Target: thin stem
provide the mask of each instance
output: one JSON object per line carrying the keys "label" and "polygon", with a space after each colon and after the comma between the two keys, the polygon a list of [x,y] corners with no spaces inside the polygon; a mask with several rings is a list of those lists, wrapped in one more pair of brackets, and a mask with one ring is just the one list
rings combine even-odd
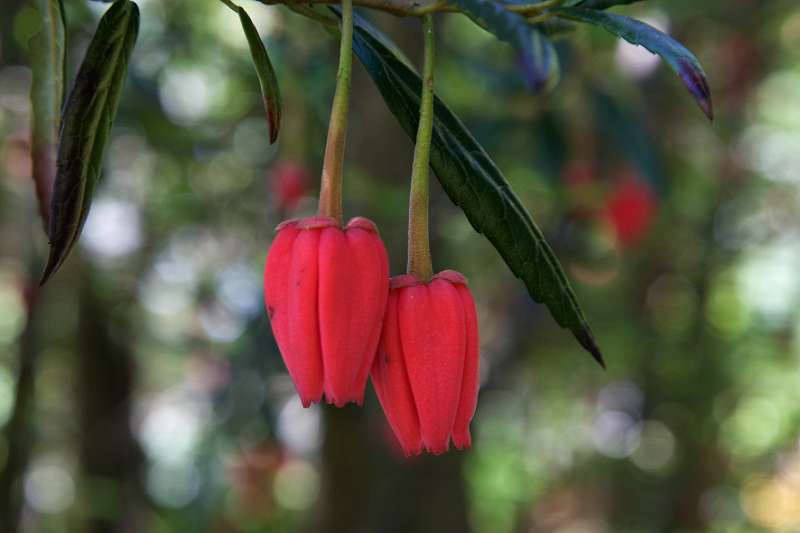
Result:
{"label": "thin stem", "polygon": [[428,14],[423,19],[424,47],[424,61],[419,123],[416,140],[412,170],[409,209],[408,254],[407,272],[414,275],[423,282],[429,281],[433,274],[429,237],[429,166],[433,119],[434,87],[434,72],[435,50],[432,15]]}
{"label": "thin stem", "polygon": [[351,81],[353,20],[352,13],[352,0],[342,0],[342,22],[339,64],[337,74],[337,81],[330,119],[322,173],[318,212],[320,216],[332,217],[341,225],[342,219],[342,181],[349,101],[349,96]]}

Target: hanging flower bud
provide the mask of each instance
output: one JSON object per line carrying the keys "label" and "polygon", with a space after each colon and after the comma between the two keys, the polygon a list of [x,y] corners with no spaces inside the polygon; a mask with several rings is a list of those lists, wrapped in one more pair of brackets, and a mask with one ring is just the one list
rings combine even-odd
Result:
{"label": "hanging flower bud", "polygon": [[435,454],[447,452],[451,438],[458,450],[471,447],[469,427],[477,404],[478,382],[478,326],[474,302],[465,278],[457,272],[448,270],[435,275],[429,283],[423,283],[414,275],[403,275],[392,278],[380,346],[371,373],[372,382],[390,425],[407,455],[418,454],[424,449]]}
{"label": "hanging flower bud", "polygon": [[304,406],[321,401],[323,393],[329,403],[342,406],[349,402],[362,403],[365,385],[379,340],[388,291],[388,261],[386,251],[374,223],[364,218],[353,218],[343,230],[332,218],[317,216],[282,223],[277,229],[277,235],[267,256],[264,277],[266,306],[278,346]]}

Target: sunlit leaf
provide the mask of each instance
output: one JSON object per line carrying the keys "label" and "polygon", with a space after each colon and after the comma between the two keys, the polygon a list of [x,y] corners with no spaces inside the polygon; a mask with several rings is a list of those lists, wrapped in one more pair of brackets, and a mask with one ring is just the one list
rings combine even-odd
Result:
{"label": "sunlit leaf", "polygon": [[566,18],[599,26],[635,45],[641,45],[651,52],[662,57],[679,76],[700,107],[709,119],[713,119],[713,108],[710,89],[703,69],[694,54],[670,36],[643,22],[622,15],[578,7],[555,9],[556,14]]}
{"label": "sunlit leaf", "polygon": [[238,13],[250,50],[253,63],[260,85],[262,98],[267,116],[269,127],[270,144],[274,143],[277,139],[280,127],[281,117],[281,98],[277,78],[264,45],[252,21],[244,9],[239,6]]}
{"label": "sunlit leaf", "polygon": [[[431,157],[431,164],[439,181],[453,202],[461,208],[474,228],[489,239],[515,275],[523,280],[531,296],[537,301],[546,305],[559,325],[568,328],[597,361],[603,364],[601,354],[592,333],[563,270],[545,238],[498,168],[485,151],[444,103],[436,97]],[[379,89],[388,106],[406,133],[413,139],[417,130],[421,81],[418,75],[401,61],[363,26],[357,24],[354,34],[354,50]]]}
{"label": "sunlit leaf", "polygon": [[556,82],[558,77],[557,56],[551,42],[539,31],[531,26],[523,16],[506,10],[503,5],[492,0],[452,0],[452,3],[459,7],[472,18],[498,38],[510,44],[517,49],[526,80],[531,89],[538,92],[548,89]]}
{"label": "sunlit leaf", "polygon": [[48,224],[49,208],[56,167],[56,154],[64,89],[65,32],[61,0],[35,0],[34,4],[38,10],[42,26],[30,41],[32,76],[31,96],[32,112],[31,130],[32,154],[32,174],[35,186],[40,213],[45,229]]}
{"label": "sunlit leaf", "polygon": [[93,194],[100,177],[104,150],[116,113],[121,92],[125,81],[128,63],[138,33],[139,15],[137,5],[127,0],[120,0],[112,5],[104,15],[88,48],[66,102],[63,115],[57,159],[57,170],[51,204],[49,225],[50,253],[41,283],[45,282],[61,265],[77,240],[88,214]]}

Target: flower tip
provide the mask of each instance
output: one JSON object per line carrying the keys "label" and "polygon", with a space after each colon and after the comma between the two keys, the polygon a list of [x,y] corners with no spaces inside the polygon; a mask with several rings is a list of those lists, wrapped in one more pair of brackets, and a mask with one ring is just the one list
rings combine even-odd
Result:
{"label": "flower tip", "polygon": [[410,448],[403,445],[402,447],[404,455],[406,459],[412,459],[420,456],[422,452],[422,448],[418,446],[413,448]]}
{"label": "flower tip", "polygon": [[299,393],[300,398],[303,408],[310,408],[313,404],[317,404],[321,403],[322,399],[322,393],[317,394],[313,394],[313,391],[312,394],[305,394]]}
{"label": "flower tip", "polygon": [[456,448],[463,451],[470,450],[472,446],[471,436],[468,429],[465,434],[453,434],[453,442]]}
{"label": "flower tip", "polygon": [[336,398],[326,397],[326,403],[327,403],[334,406],[338,408],[342,408],[346,406],[348,402],[348,401]]}
{"label": "flower tip", "polygon": [[444,454],[449,451],[449,447],[450,446],[442,448],[440,447],[427,450],[431,453],[436,456],[440,456]]}

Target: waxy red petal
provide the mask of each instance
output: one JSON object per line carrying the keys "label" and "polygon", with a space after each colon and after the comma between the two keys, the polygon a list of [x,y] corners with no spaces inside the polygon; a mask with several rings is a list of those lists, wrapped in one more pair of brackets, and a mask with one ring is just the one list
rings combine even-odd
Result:
{"label": "waxy red petal", "polygon": [[379,351],[372,366],[371,375],[372,382],[389,424],[407,456],[419,454],[422,448],[420,433],[420,425],[405,363],[400,336],[398,312],[398,291],[392,291],[389,295]]}
{"label": "waxy red petal", "polygon": [[471,448],[471,438],[469,427],[477,405],[477,401],[479,381],[479,339],[477,315],[473,298],[470,289],[464,284],[456,285],[461,301],[465,316],[466,334],[466,341],[464,365],[464,371],[458,409],[452,436],[453,442],[458,449]]}
{"label": "waxy red petal", "polygon": [[465,318],[458,292],[452,284],[445,280],[435,279],[427,285],[407,286],[400,291],[399,302],[399,320],[402,348],[420,422],[422,442],[431,453],[439,454],[447,451],[454,424],[460,394],[464,363],[465,343]]}
{"label": "waxy red petal", "polygon": [[[266,305],[277,344],[305,407],[320,400],[322,392],[321,361],[311,345],[312,356],[306,355],[309,349],[298,352],[294,346],[296,342],[296,336],[292,330],[297,327],[297,317],[292,318],[291,309],[298,309],[297,292],[289,289],[297,286],[313,293],[316,285],[315,275],[308,278],[300,275],[305,270],[296,255],[298,236],[302,233],[296,221],[290,221],[279,226],[277,235],[267,256],[264,279]],[[313,252],[314,244],[300,242],[300,246],[307,251],[306,257],[310,256],[311,267],[316,271],[316,258]],[[305,322],[313,321],[313,316],[306,318]]]}
{"label": "waxy red petal", "polygon": [[300,231],[294,242],[288,280],[288,319],[289,347],[283,354],[287,367],[297,388],[304,406],[320,401],[323,390],[323,363],[320,348],[318,308],[318,263],[319,231]]}
{"label": "waxy red petal", "polygon": [[351,385],[351,390],[346,392],[348,400],[361,404],[368,374],[376,353],[382,326],[382,320],[388,297],[388,256],[373,224],[365,219],[354,219],[348,226],[346,232],[349,252],[356,272],[360,273],[358,280],[351,288],[351,297],[353,301],[348,342],[348,350],[360,358],[355,378]]}
{"label": "waxy red petal", "polygon": [[351,275],[353,271],[344,233],[339,228],[325,228],[320,232],[319,261],[324,267],[319,270],[319,312],[320,334],[325,380],[325,394],[328,400],[338,406],[346,405],[345,393],[354,379],[358,368],[357,354],[349,353],[348,348],[348,338],[350,334],[350,316],[347,311],[352,307],[351,292]]}

